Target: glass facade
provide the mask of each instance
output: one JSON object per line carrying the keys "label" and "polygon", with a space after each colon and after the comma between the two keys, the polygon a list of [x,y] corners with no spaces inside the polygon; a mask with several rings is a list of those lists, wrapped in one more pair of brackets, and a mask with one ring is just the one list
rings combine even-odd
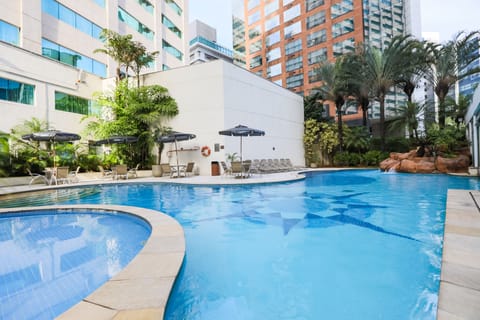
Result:
{"label": "glass facade", "polygon": [[293,58],[286,61],[286,72],[288,72],[302,68],[303,64],[303,58],[302,56],[298,56],[298,57]]}
{"label": "glass facade", "polygon": [[262,65],[262,56],[260,55],[258,56],[256,56],[251,59],[250,64],[250,68],[254,68]]}
{"label": "glass facade", "polygon": [[165,0],[165,3],[171,8],[180,16],[181,16],[183,11],[182,10],[180,6],[173,0]]}
{"label": "glass facade", "polygon": [[74,51],[59,45],[46,39],[42,39],[42,55],[46,57],[50,58],[80,69],[97,75],[101,77],[106,77],[106,65],[91,58],[85,56]]}
{"label": "glass facade", "polygon": [[97,106],[90,100],[75,96],[60,92],[55,91],[55,109],[58,110],[85,115],[100,114],[101,108]]}
{"label": "glass facade", "polygon": [[42,0],[42,11],[70,25],[76,29],[81,31],[86,34],[96,39],[99,39],[102,28],[94,23],[61,4],[54,0]]}
{"label": "glass facade", "polygon": [[342,21],[338,23],[333,24],[332,29],[332,37],[335,38],[340,36],[354,31],[354,20],[353,18],[349,18]]}
{"label": "glass facade", "polygon": [[307,46],[309,47],[314,46],[321,43],[326,42],[327,38],[326,29],[324,29],[308,34],[307,37]]}
{"label": "glass facade", "polygon": [[176,58],[181,61],[183,59],[183,55],[182,52],[164,40],[162,40],[162,48],[167,52],[172,55]]}
{"label": "glass facade", "polygon": [[279,42],[280,40],[280,31],[278,31],[271,34],[266,37],[266,45],[269,46],[273,45]]}
{"label": "glass facade", "polygon": [[261,35],[261,27],[259,26],[255,26],[257,27],[254,27],[250,29],[249,30],[249,39],[252,39],[256,37]]}
{"label": "glass facade", "polygon": [[103,8],[105,7],[105,0],[94,0],[95,4],[96,3]]}
{"label": "glass facade", "polygon": [[404,34],[405,32],[405,15],[404,10],[405,4],[403,0],[390,1],[380,0],[363,0],[363,18],[365,42],[382,49],[386,47],[394,36]]}
{"label": "glass facade", "polygon": [[279,0],[274,0],[274,1],[265,5],[264,11],[264,15],[267,16],[279,9]]}
{"label": "glass facade", "polygon": [[284,22],[297,18],[300,14],[300,5],[296,5],[285,11],[284,12]]}
{"label": "glass facade", "polygon": [[281,56],[281,49],[277,47],[278,48],[271,49],[273,50],[268,51],[267,56],[267,61],[273,61],[280,58]]}
{"label": "glass facade", "polygon": [[318,82],[321,80],[319,73],[314,69],[310,69],[308,72],[308,75],[309,83],[313,83]]}
{"label": "glass facade", "polygon": [[4,21],[0,20],[0,40],[14,45],[19,45],[19,43],[20,29],[17,27]]}
{"label": "glass facade", "polygon": [[280,21],[279,16],[275,16],[269,19],[265,22],[265,31],[268,31],[280,25]]}
{"label": "glass facade", "polygon": [[167,17],[162,14],[162,24],[166,26],[166,27],[180,38],[182,38],[182,33],[180,29],[173,24]]}
{"label": "glass facade", "polygon": [[307,16],[306,23],[307,29],[310,29],[322,24],[325,23],[326,19],[325,15],[325,11],[320,11],[316,13],[308,17]]}
{"label": "glass facade", "polygon": [[35,86],[27,84],[4,78],[0,78],[0,100],[4,100],[23,104],[32,105],[34,104],[34,98]]}
{"label": "glass facade", "polygon": [[340,2],[332,5],[331,8],[331,18],[334,19],[342,15],[353,11],[353,0],[343,0]]}
{"label": "glass facade", "polygon": [[280,63],[278,63],[267,67],[267,77],[273,77],[281,74],[282,72],[282,64]]}
{"label": "glass facade", "polygon": [[291,25],[284,28],[284,34],[285,32],[284,38],[286,39],[290,38],[295,35],[299,33],[301,33],[302,30],[300,21],[298,21]]}
{"label": "glass facade", "polygon": [[308,64],[310,65],[319,63],[327,60],[327,48],[321,48],[319,49],[308,53]]}
{"label": "glass facade", "polygon": [[253,24],[258,21],[259,21],[261,16],[260,11],[255,11],[255,12],[250,15],[249,14],[248,23],[249,25]]}
{"label": "glass facade", "polygon": [[306,10],[307,12],[312,10],[324,4],[324,0],[306,0]]}
{"label": "glass facade", "polygon": [[334,43],[333,46],[333,53],[335,57],[354,51],[355,46],[355,42],[354,38],[350,38],[343,41]]}
{"label": "glass facade", "polygon": [[300,51],[302,50],[302,38],[289,42],[285,45],[285,55],[289,55]]}
{"label": "glass facade", "polygon": [[248,10],[250,10],[258,6],[259,4],[260,6],[260,0],[249,0],[248,3],[247,8],[248,6]]}
{"label": "glass facade", "polygon": [[137,0],[138,3],[148,12],[153,14],[153,10],[154,8],[152,4],[147,0]]}
{"label": "glass facade", "polygon": [[256,41],[252,43],[251,43],[249,52],[250,54],[255,53],[261,50],[262,48],[262,40],[260,39]]}
{"label": "glass facade", "polygon": [[118,16],[119,20],[125,23],[135,30],[139,33],[146,37],[147,39],[152,40],[154,36],[154,32],[152,31],[147,27],[119,6],[118,11]]}
{"label": "glass facade", "polygon": [[304,82],[303,75],[304,74],[297,74],[299,75],[295,75],[286,78],[286,87],[288,88],[292,88],[302,86]]}

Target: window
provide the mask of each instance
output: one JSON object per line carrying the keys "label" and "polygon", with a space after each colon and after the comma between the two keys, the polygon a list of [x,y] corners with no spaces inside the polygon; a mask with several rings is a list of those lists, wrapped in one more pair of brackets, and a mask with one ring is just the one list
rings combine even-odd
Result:
{"label": "window", "polygon": [[283,64],[280,63],[272,65],[267,68],[267,77],[273,77],[281,74],[282,72],[282,65]]}
{"label": "window", "polygon": [[162,47],[165,51],[169,53],[175,57],[179,60],[182,61],[183,57],[183,55],[180,50],[176,49],[174,46],[170,45],[167,41],[163,40],[162,41]]}
{"label": "window", "polygon": [[272,2],[265,5],[264,11],[264,15],[267,16],[272,13],[279,9],[279,5],[278,0],[276,0]]}
{"label": "window", "polygon": [[260,51],[262,47],[262,40],[260,39],[250,44],[249,53],[251,54]]}
{"label": "window", "polygon": [[94,38],[99,39],[102,28],[94,23],[61,4],[54,0],[42,0],[42,11],[56,18],[89,35]]}
{"label": "window", "polygon": [[256,26],[256,27],[249,29],[249,39],[252,39],[260,35],[261,35],[261,28],[260,26]]}
{"label": "window", "polygon": [[303,80],[303,74],[299,74],[287,78],[286,81],[286,86],[287,88],[291,88],[295,87],[302,86],[304,81]]}
{"label": "window", "polygon": [[306,0],[306,10],[307,12],[316,8],[324,4],[324,0]]}
{"label": "window", "polygon": [[105,6],[105,0],[94,0],[94,2],[98,4],[100,6],[104,8]]}
{"label": "window", "polygon": [[283,80],[282,79],[278,79],[278,80],[273,81],[274,83],[280,86],[283,86]]}
{"label": "window", "polygon": [[322,29],[322,30],[317,31],[307,35],[307,46],[309,47],[322,43],[326,41],[326,29]]}
{"label": "window", "polygon": [[301,22],[299,21],[289,26],[284,28],[284,32],[285,32],[284,38],[287,39],[301,32],[302,31],[301,26]]}
{"label": "window", "polygon": [[309,79],[309,83],[313,83],[321,81],[319,73],[314,69],[310,69],[312,70],[309,70],[308,75]]}
{"label": "window", "polygon": [[166,27],[180,38],[182,38],[182,33],[180,29],[173,24],[167,17],[162,14],[162,22]]}
{"label": "window", "polygon": [[253,24],[258,21],[260,20],[261,14],[260,16],[260,11],[255,11],[255,12],[250,15],[249,15],[248,19],[248,23],[249,25]]}
{"label": "window", "polygon": [[288,72],[299,69],[302,67],[303,63],[303,57],[301,56],[297,56],[299,57],[296,57],[287,61],[286,64],[286,72]]}
{"label": "window", "polygon": [[300,15],[300,5],[298,4],[289,9],[284,12],[284,22],[294,19]]}
{"label": "window", "polygon": [[285,46],[285,55],[289,55],[299,51],[302,50],[302,39],[298,39],[287,43]]}
{"label": "window", "polygon": [[148,12],[153,14],[153,5],[147,0],[137,0],[138,3]]}
{"label": "window", "polygon": [[267,61],[272,61],[277,59],[281,57],[281,52],[280,48],[276,48],[269,51],[268,50],[267,57]]}
{"label": "window", "polygon": [[95,105],[90,100],[60,92],[55,91],[55,109],[58,110],[74,113],[86,115],[97,114],[101,114],[101,107]]}
{"label": "window", "polygon": [[262,56],[260,55],[258,56],[256,56],[251,59],[250,64],[250,68],[254,68],[262,65]]}
{"label": "window", "polygon": [[106,77],[106,65],[93,59],[61,46],[55,43],[45,39],[42,39],[42,55],[46,57],[50,58],[80,69],[97,75],[101,77]]}
{"label": "window", "polygon": [[180,6],[173,0],[165,0],[165,3],[170,7],[180,16],[182,15],[182,10]]}
{"label": "window", "polygon": [[138,32],[147,38],[147,39],[152,40],[154,35],[154,32],[140,22],[119,6],[118,11],[118,16],[119,20],[125,23]]}
{"label": "window", "polygon": [[271,34],[266,37],[266,45],[269,46],[273,45],[274,44],[279,42],[280,40],[280,31],[277,31]]}
{"label": "window", "polygon": [[306,18],[307,29],[310,29],[321,24],[325,23],[325,11],[321,11],[319,12],[314,14]]}
{"label": "window", "polygon": [[332,29],[332,34],[333,38],[335,38],[347,33],[354,31],[354,22],[353,18],[349,18],[351,19],[347,19],[335,24],[333,24]]}
{"label": "window", "polygon": [[18,45],[19,43],[19,36],[20,30],[19,28],[15,26],[0,20],[0,40],[14,45]]}
{"label": "window", "polygon": [[345,14],[349,12],[353,11],[353,0],[343,0],[340,2],[332,5],[331,8],[331,18],[334,19],[341,15]]}
{"label": "window", "polygon": [[322,62],[327,60],[327,48],[322,48],[308,53],[308,64],[310,65]]}
{"label": "window", "polygon": [[354,38],[350,38],[343,41],[339,42],[333,44],[333,51],[334,57],[336,57],[345,53],[352,52],[354,49],[355,45]]}
{"label": "window", "polygon": [[260,0],[249,0],[248,3],[248,10],[250,10],[256,7],[260,4]]}
{"label": "window", "polygon": [[265,22],[265,31],[271,30],[272,29],[280,25],[279,16],[275,16]]}
{"label": "window", "polygon": [[169,65],[162,64],[162,71],[165,71],[170,69],[171,68],[167,66]]}
{"label": "window", "polygon": [[285,6],[295,1],[296,0],[283,0],[283,5]]}
{"label": "window", "polygon": [[34,96],[35,86],[3,78],[0,78],[0,100],[4,100],[19,103],[30,105],[34,105]]}

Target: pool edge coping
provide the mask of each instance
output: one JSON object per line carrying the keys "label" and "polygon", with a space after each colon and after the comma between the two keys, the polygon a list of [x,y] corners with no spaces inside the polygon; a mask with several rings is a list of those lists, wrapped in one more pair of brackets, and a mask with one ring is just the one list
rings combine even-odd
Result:
{"label": "pool edge coping", "polygon": [[143,248],[138,253],[122,270],[86,297],[56,318],[60,320],[93,319],[103,320],[118,319],[163,319],[167,302],[177,276],[181,268],[185,254],[185,238],[183,229],[179,223],[171,217],[158,211],[136,207],[119,205],[86,205],[65,205],[6,208],[0,209],[0,214],[11,213],[19,213],[27,211],[66,210],[72,210],[76,209],[120,213],[136,216],[146,221],[151,226],[151,233]]}

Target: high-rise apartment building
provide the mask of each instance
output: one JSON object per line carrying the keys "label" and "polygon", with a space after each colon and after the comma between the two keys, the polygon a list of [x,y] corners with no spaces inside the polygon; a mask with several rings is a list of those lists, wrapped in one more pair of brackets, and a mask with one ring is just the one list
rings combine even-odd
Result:
{"label": "high-rise apartment building", "polygon": [[192,64],[200,63],[218,59],[222,59],[228,62],[233,62],[233,54],[232,50],[218,44],[217,43],[217,33],[216,29],[198,20],[194,20],[189,26],[190,37],[189,38],[190,52],[189,63]]}
{"label": "high-rise apartment building", "polygon": [[[418,34],[419,20],[411,12],[419,13],[419,0],[233,0],[233,38],[234,62],[282,86],[302,95],[310,95],[320,83],[314,69],[323,61],[333,61],[336,57],[352,50],[360,43],[368,43],[381,48],[388,44],[393,36],[401,34]],[[394,94],[388,97],[387,103],[395,101],[399,98]],[[354,106],[352,112],[347,108],[346,113],[357,113]],[[331,107],[330,115],[334,114]]]}
{"label": "high-rise apartment building", "polygon": [[61,62],[102,77],[114,77],[116,64],[106,54],[94,53],[95,49],[103,47],[103,43],[99,38],[101,30],[105,28],[123,34],[133,34],[133,40],[142,43],[149,52],[160,51],[159,55],[155,62],[150,66],[150,71],[162,70],[180,66],[185,64],[185,54],[188,44],[185,34],[186,24],[186,0],[85,0],[79,1],[69,0],[0,0],[0,40],[20,47],[26,50]]}

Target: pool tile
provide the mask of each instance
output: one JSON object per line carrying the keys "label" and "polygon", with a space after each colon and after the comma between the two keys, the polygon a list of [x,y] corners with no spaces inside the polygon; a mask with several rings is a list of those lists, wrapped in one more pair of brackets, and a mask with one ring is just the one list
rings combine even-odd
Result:
{"label": "pool tile", "polygon": [[474,290],[453,284],[446,282],[442,282],[439,298],[439,304],[441,309],[458,317],[465,320],[478,320],[480,313],[480,291]]}
{"label": "pool tile", "polygon": [[155,236],[150,236],[149,240],[141,252],[146,253],[157,253],[185,252],[185,242],[183,238],[179,237]]}
{"label": "pool tile", "polygon": [[444,281],[457,284],[464,287],[480,291],[480,269],[449,262],[443,262],[442,269],[441,280]]}
{"label": "pool tile", "polygon": [[128,265],[118,274],[111,279],[114,281],[128,279],[153,278],[172,277],[176,276],[182,263],[184,257],[184,253],[165,253],[160,256],[156,254],[150,254],[141,252],[131,261],[133,262]]}
{"label": "pool tile", "polygon": [[133,320],[131,319],[140,320],[154,320],[163,319],[164,311],[163,309],[141,309],[139,310],[128,310],[119,312],[112,320]]}

